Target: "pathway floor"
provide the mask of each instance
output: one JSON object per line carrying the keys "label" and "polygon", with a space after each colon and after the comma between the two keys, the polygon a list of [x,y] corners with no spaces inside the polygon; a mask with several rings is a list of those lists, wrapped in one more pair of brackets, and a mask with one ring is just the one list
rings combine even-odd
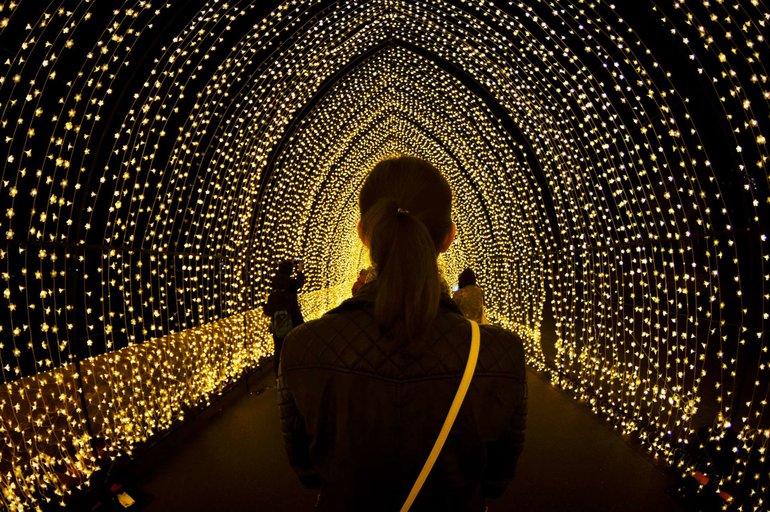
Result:
{"label": "pathway floor", "polygon": [[[131,466],[128,482],[153,497],[143,512],[196,511],[240,512],[244,511],[289,512],[312,511],[316,495],[301,486],[288,465],[283,449],[271,370],[251,378],[248,387],[244,382],[208,410],[146,452]],[[663,470],[655,466],[650,458],[625,442],[619,435],[582,405],[566,396],[534,372],[529,372],[529,411],[526,443],[515,480],[502,498],[490,504],[489,512],[528,511],[622,512],[683,511],[683,507],[665,491],[671,483]]]}

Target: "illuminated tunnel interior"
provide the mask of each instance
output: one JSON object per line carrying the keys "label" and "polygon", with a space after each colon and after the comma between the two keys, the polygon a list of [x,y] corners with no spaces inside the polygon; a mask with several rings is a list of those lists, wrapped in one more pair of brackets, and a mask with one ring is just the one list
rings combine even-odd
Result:
{"label": "illuminated tunnel interior", "polygon": [[265,2],[204,0],[91,2],[82,0],[0,0],[0,278],[0,410],[0,508],[17,511],[62,501],[85,486],[93,473],[178,423],[269,357],[273,347],[261,309],[277,260],[301,257],[308,277],[301,300],[305,318],[314,318],[343,300],[368,258],[356,237],[357,193],[368,170],[382,158],[400,153],[433,161],[452,185],[458,237],[439,265],[451,285],[465,266],[477,269],[491,321],[516,331],[525,339],[528,364],[683,475],[705,474],[734,499],[729,505],[756,511],[765,507],[770,467],[765,455],[770,437],[768,323],[770,312],[770,199],[767,138],[770,110],[767,62],[770,10],[765,0],[681,1],[530,0],[526,1],[324,0]]}

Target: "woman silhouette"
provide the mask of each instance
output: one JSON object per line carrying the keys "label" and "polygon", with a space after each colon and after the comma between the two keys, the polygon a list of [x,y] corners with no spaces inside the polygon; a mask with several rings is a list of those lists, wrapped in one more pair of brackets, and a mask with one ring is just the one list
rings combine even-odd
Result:
{"label": "woman silhouette", "polygon": [[[367,178],[359,194],[360,221],[357,232],[369,251],[375,275],[356,295],[319,319],[304,324],[292,331],[286,339],[279,377],[279,395],[283,433],[290,462],[304,485],[320,490],[318,509],[325,511],[392,511],[401,509],[436,440],[465,369],[471,338],[471,326],[450,298],[437,269],[437,256],[449,248],[456,232],[451,219],[451,191],[446,179],[430,164],[418,158],[402,157],[378,162]],[[527,391],[522,341],[514,334],[494,326],[481,325],[480,350],[473,380],[450,434],[411,510],[484,511],[486,499],[500,496],[513,474],[524,440]]]}

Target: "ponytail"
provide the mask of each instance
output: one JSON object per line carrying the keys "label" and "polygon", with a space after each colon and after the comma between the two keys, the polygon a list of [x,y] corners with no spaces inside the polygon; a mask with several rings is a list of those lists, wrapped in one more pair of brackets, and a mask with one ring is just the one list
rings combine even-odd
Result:
{"label": "ponytail", "polygon": [[370,250],[370,256],[377,274],[376,284],[375,316],[382,333],[390,333],[406,341],[418,338],[425,333],[437,314],[442,289],[436,261],[439,249],[451,227],[451,190],[446,180],[435,167],[423,160],[411,157],[400,157],[379,162],[366,179],[359,196],[362,234]]}
{"label": "ponytail", "polygon": [[393,332],[407,339],[419,337],[436,316],[440,299],[441,287],[438,276],[437,255],[435,244],[425,225],[414,215],[398,206],[395,200],[383,197],[364,216],[362,224],[368,228],[364,233],[365,238],[370,241],[370,257],[376,265],[377,277],[377,291],[375,305],[375,316],[382,332]]}

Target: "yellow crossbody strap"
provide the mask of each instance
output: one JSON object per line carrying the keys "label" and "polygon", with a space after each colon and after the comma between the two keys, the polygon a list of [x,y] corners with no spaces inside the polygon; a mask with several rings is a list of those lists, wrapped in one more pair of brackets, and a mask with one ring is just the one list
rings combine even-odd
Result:
{"label": "yellow crossbody strap", "polygon": [[430,453],[400,512],[407,512],[412,505],[428,476],[442,449],[463,402],[473,376],[478,358],[480,343],[480,333],[478,324],[474,320],[470,320],[472,334],[470,350],[466,367],[461,382],[439,434],[437,439]]}

